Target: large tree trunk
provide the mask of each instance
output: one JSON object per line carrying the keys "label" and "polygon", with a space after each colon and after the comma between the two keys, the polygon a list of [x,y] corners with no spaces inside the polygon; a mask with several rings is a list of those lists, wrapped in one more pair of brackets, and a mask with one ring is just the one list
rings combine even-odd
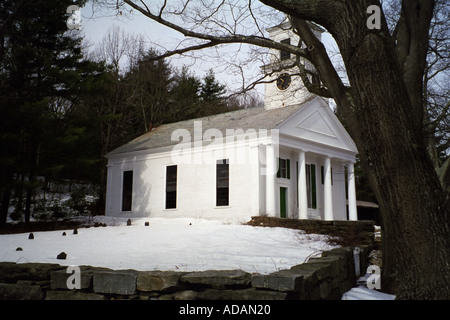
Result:
{"label": "large tree trunk", "polygon": [[[351,87],[345,90],[329,76],[335,72],[324,64],[318,63],[321,51],[310,53],[322,79],[328,79],[326,85],[336,100],[339,111],[358,147],[362,163],[369,176],[379,202],[382,216],[383,266],[381,281],[383,290],[395,293],[399,299],[409,298],[420,299],[450,299],[450,250],[449,205],[427,152],[421,124],[423,119],[417,107],[417,95],[421,95],[415,77],[422,81],[421,68],[403,70],[406,65],[399,62],[394,42],[383,19],[381,30],[371,30],[365,25],[369,16],[366,11],[373,1],[330,1],[316,0],[295,2],[263,0],[263,2],[289,14],[294,18],[314,21],[326,27],[336,40],[344,61]],[[427,30],[431,17],[422,14],[421,10],[432,11],[433,1],[417,0],[413,13],[410,5],[408,14],[409,24],[419,23],[413,19],[420,16],[420,26]],[[427,42],[418,44],[413,41],[423,41],[423,34],[416,29],[407,41],[414,42],[408,55],[415,55],[409,60],[418,62]],[[316,44],[303,38],[308,46]],[[345,91],[346,97],[341,93]]]}
{"label": "large tree trunk", "polygon": [[[357,53],[346,65],[353,89],[352,96],[355,102],[351,112],[345,112],[350,125],[350,132],[358,146],[364,165],[369,173],[381,207],[383,226],[383,273],[382,282],[396,292],[399,298],[450,298],[449,264],[450,260],[449,250],[450,244],[448,221],[448,207],[446,207],[444,194],[427,153],[423,139],[414,128],[408,94],[392,58],[387,57],[389,50],[384,51],[380,58],[375,61],[364,60],[364,55],[373,53],[374,47],[360,48],[365,45],[360,45],[357,49]],[[377,46],[388,46],[389,44],[379,39]]]}
{"label": "large tree trunk", "polygon": [[[422,119],[413,103],[417,98],[417,92],[412,98],[407,85],[418,82],[410,79],[405,82],[405,75],[399,67],[394,45],[385,26],[378,32],[370,32],[363,24],[355,25],[355,20],[347,19],[338,19],[341,25],[336,35],[342,52],[352,89],[353,106],[344,112],[349,121],[351,133],[357,144],[364,164],[371,177],[381,207],[383,226],[383,267],[382,281],[387,289],[396,292],[398,298],[450,298],[450,250],[450,234],[448,220],[449,208],[439,181],[427,152],[422,129],[418,124]],[[416,74],[410,74],[406,76],[422,78],[422,74],[418,69]],[[358,16],[358,11],[354,10],[352,17]],[[364,22],[364,12],[360,20]]]}
{"label": "large tree trunk", "polygon": [[[353,11],[350,16],[335,20],[338,32],[334,34],[340,47],[352,88],[351,96],[353,100],[351,107],[344,106],[344,114],[349,123],[350,132],[358,147],[363,163],[370,175],[381,208],[383,225],[383,265],[382,282],[385,288],[396,293],[398,298],[450,298],[450,250],[450,234],[448,220],[449,209],[442,189],[427,152],[422,130],[418,126],[417,115],[403,75],[399,67],[394,46],[385,25],[379,32],[370,32],[365,25],[355,23],[355,16],[361,15],[359,21],[364,21],[364,12]],[[412,75],[421,78],[420,74]]]}

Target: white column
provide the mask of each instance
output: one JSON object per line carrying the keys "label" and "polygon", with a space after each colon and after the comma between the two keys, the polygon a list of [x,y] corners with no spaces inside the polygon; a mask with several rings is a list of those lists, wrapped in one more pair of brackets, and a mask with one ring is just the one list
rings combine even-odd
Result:
{"label": "white column", "polygon": [[253,215],[260,215],[260,188],[259,165],[260,167],[259,158],[259,146],[257,145],[255,146],[251,146],[250,149],[249,165],[251,170],[250,177],[251,181],[249,187],[251,190],[251,211]]}
{"label": "white column", "polygon": [[298,184],[298,193],[299,215],[299,219],[307,219],[307,212],[308,208],[307,199],[307,191],[306,170],[305,151],[300,151],[298,157],[298,165],[299,173]]}
{"label": "white column", "polygon": [[276,209],[275,188],[275,181],[277,169],[274,148],[272,144],[268,144],[266,147],[266,214],[269,216],[276,216]]}
{"label": "white column", "polygon": [[332,199],[331,166],[331,159],[328,157],[325,158],[324,167],[324,219],[327,220],[333,220],[333,204]]}
{"label": "white column", "polygon": [[358,220],[357,211],[356,196],[355,179],[354,168],[354,164],[349,162],[348,167],[348,200],[349,216],[349,220],[355,221]]}

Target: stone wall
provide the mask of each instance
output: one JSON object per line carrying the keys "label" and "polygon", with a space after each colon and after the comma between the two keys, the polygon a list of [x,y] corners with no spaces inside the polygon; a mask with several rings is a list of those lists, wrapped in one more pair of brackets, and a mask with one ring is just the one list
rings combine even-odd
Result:
{"label": "stone wall", "polygon": [[[312,258],[306,263],[298,265],[266,275],[248,273],[241,270],[215,270],[196,272],[152,271],[117,270],[87,266],[81,266],[79,289],[68,290],[67,279],[72,276],[72,272],[67,273],[67,267],[56,264],[32,263],[17,264],[10,262],[0,262],[0,300],[88,300],[133,299],[146,300],[150,299],[167,300],[241,300],[340,299],[342,294],[354,286],[356,281],[353,248],[343,247],[324,252],[320,258]],[[368,247],[363,247],[361,261],[365,264],[368,254]],[[361,264],[361,270],[365,270],[365,266]]]}

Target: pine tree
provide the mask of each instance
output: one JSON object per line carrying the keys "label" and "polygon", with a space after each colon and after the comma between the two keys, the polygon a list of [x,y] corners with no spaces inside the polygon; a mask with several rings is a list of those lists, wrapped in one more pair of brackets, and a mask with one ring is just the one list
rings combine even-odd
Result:
{"label": "pine tree", "polygon": [[213,69],[210,69],[207,73],[203,79],[200,92],[200,95],[202,103],[202,111],[203,115],[211,115],[225,112],[229,111],[228,106],[224,97],[226,90],[226,86],[220,83],[216,80],[215,75]]}
{"label": "pine tree", "polygon": [[203,81],[200,92],[200,96],[204,102],[208,101],[213,102],[211,101],[217,102],[222,99],[226,91],[226,86],[221,84],[217,82],[213,69],[209,69],[208,73],[206,75],[203,79]]}
{"label": "pine tree", "polygon": [[[0,122],[0,140],[3,147],[0,156],[0,183],[2,198],[0,213],[0,223],[5,223],[12,189],[14,185],[20,184],[19,189],[24,189],[26,193],[25,214],[25,222],[30,220],[32,195],[37,184],[36,179],[46,152],[52,149],[47,140],[59,133],[60,121],[69,110],[79,91],[80,83],[84,77],[82,70],[86,63],[82,61],[81,38],[73,31],[69,31],[65,22],[69,16],[66,12],[67,7],[73,4],[82,7],[86,1],[54,0],[20,1],[5,0],[0,6],[1,41],[0,46],[0,77],[2,84],[0,91],[0,111],[2,115]],[[54,102],[58,100],[66,102],[58,105]]]}
{"label": "pine tree", "polygon": [[191,74],[185,65],[180,72],[174,74],[173,78],[174,82],[170,91],[171,97],[171,103],[168,110],[168,122],[174,122],[189,119],[200,117],[201,113],[200,96],[201,82],[195,75]]}
{"label": "pine tree", "polygon": [[148,131],[164,122],[170,100],[169,90],[173,81],[171,73],[173,72],[168,62],[161,60],[152,60],[157,54],[154,50],[150,50],[139,58],[136,64],[125,76],[125,80],[128,84],[127,95],[127,103],[132,107],[131,109],[134,114],[137,134],[141,134]]}

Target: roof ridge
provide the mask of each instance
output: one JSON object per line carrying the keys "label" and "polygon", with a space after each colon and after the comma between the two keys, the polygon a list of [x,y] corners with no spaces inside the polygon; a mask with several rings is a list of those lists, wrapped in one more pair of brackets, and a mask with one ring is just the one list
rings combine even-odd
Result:
{"label": "roof ridge", "polygon": [[106,156],[143,150],[159,148],[177,144],[178,142],[172,140],[172,134],[177,129],[186,129],[191,135],[194,129],[195,125],[191,125],[196,121],[202,121],[202,135],[206,130],[214,128],[224,132],[228,129],[273,129],[282,123],[296,112],[302,107],[309,103],[313,99],[308,99],[301,103],[273,109],[266,109],[263,107],[257,107],[245,109],[240,109],[203,117],[190,119],[164,124],[157,127],[150,131],[145,133],[109,152]]}

